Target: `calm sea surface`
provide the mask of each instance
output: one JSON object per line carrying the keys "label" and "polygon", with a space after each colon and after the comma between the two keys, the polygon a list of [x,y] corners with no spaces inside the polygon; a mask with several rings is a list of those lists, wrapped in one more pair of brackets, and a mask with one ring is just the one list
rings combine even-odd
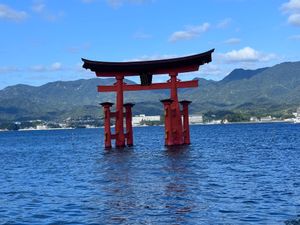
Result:
{"label": "calm sea surface", "polygon": [[163,127],[151,127],[135,128],[135,146],[128,149],[103,151],[103,129],[8,132],[0,132],[0,224],[283,224],[288,220],[299,219],[300,209],[300,124],[243,124],[231,125],[191,126],[192,146],[165,149],[163,140],[164,134]]}

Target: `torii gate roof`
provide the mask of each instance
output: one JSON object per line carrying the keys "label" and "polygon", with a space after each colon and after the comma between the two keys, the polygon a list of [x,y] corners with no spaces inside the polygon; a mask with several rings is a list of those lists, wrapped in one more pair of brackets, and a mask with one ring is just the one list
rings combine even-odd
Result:
{"label": "torii gate roof", "polygon": [[199,54],[176,58],[158,60],[146,61],[122,62],[111,62],[95,61],[89,60],[82,58],[83,63],[83,68],[88,69],[96,73],[97,77],[107,77],[119,75],[130,76],[143,75],[147,74],[148,75],[163,74],[175,72],[179,73],[184,72],[198,71],[200,65],[211,62],[212,58],[211,55],[214,49]]}

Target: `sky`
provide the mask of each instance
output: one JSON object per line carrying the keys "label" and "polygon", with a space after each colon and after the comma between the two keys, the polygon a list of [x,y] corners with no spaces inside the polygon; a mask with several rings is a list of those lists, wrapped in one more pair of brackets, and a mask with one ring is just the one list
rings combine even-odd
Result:
{"label": "sky", "polygon": [[[27,84],[37,86],[50,82],[60,80],[72,80],[94,78],[95,74],[88,70],[83,69],[81,58],[103,61],[126,61],[149,60],[178,57],[204,52],[214,48],[213,59],[211,63],[201,66],[199,71],[180,75],[180,79],[187,80],[197,77],[215,80],[220,80],[236,68],[253,69],[270,66],[287,61],[300,61],[300,0],[151,0],[0,0],[0,89],[15,84]],[[168,76],[157,76],[155,81],[163,81]]]}

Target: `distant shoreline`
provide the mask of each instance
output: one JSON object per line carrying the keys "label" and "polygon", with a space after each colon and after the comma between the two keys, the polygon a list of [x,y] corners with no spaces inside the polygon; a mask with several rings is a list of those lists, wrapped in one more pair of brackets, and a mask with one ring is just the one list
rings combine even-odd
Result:
{"label": "distant shoreline", "polygon": [[[266,121],[262,122],[237,122],[219,123],[204,123],[190,124],[190,126],[201,125],[201,126],[218,125],[225,125],[244,124],[265,124],[278,123],[295,124],[299,124],[289,121]],[[28,129],[10,130],[0,130],[0,132],[5,132],[18,131],[22,132],[31,131],[40,131],[59,130],[65,130],[90,129],[94,129],[105,128],[102,126],[100,127],[95,127],[77,128],[73,128],[69,127],[65,128],[56,128],[38,129]],[[141,127],[152,127],[152,125],[139,125],[141,126],[132,126],[136,128]],[[154,126],[165,126],[163,125],[153,125]]]}

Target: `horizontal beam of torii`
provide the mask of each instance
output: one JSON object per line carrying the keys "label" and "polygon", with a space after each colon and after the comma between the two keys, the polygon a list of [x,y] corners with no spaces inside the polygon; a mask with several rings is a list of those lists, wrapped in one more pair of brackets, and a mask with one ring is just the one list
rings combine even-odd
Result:
{"label": "horizontal beam of torii", "polygon": [[[123,91],[133,91],[148,90],[167,89],[171,89],[171,82],[166,82],[168,83],[153,83],[150,85],[144,86],[136,84],[133,84],[129,85],[124,83],[123,86]],[[198,87],[198,80],[193,80],[191,81],[177,81],[176,84],[176,88],[189,88]],[[96,88],[98,88],[98,92],[115,92],[118,90],[117,89],[116,85],[111,85],[107,86],[103,85],[101,85]]]}

